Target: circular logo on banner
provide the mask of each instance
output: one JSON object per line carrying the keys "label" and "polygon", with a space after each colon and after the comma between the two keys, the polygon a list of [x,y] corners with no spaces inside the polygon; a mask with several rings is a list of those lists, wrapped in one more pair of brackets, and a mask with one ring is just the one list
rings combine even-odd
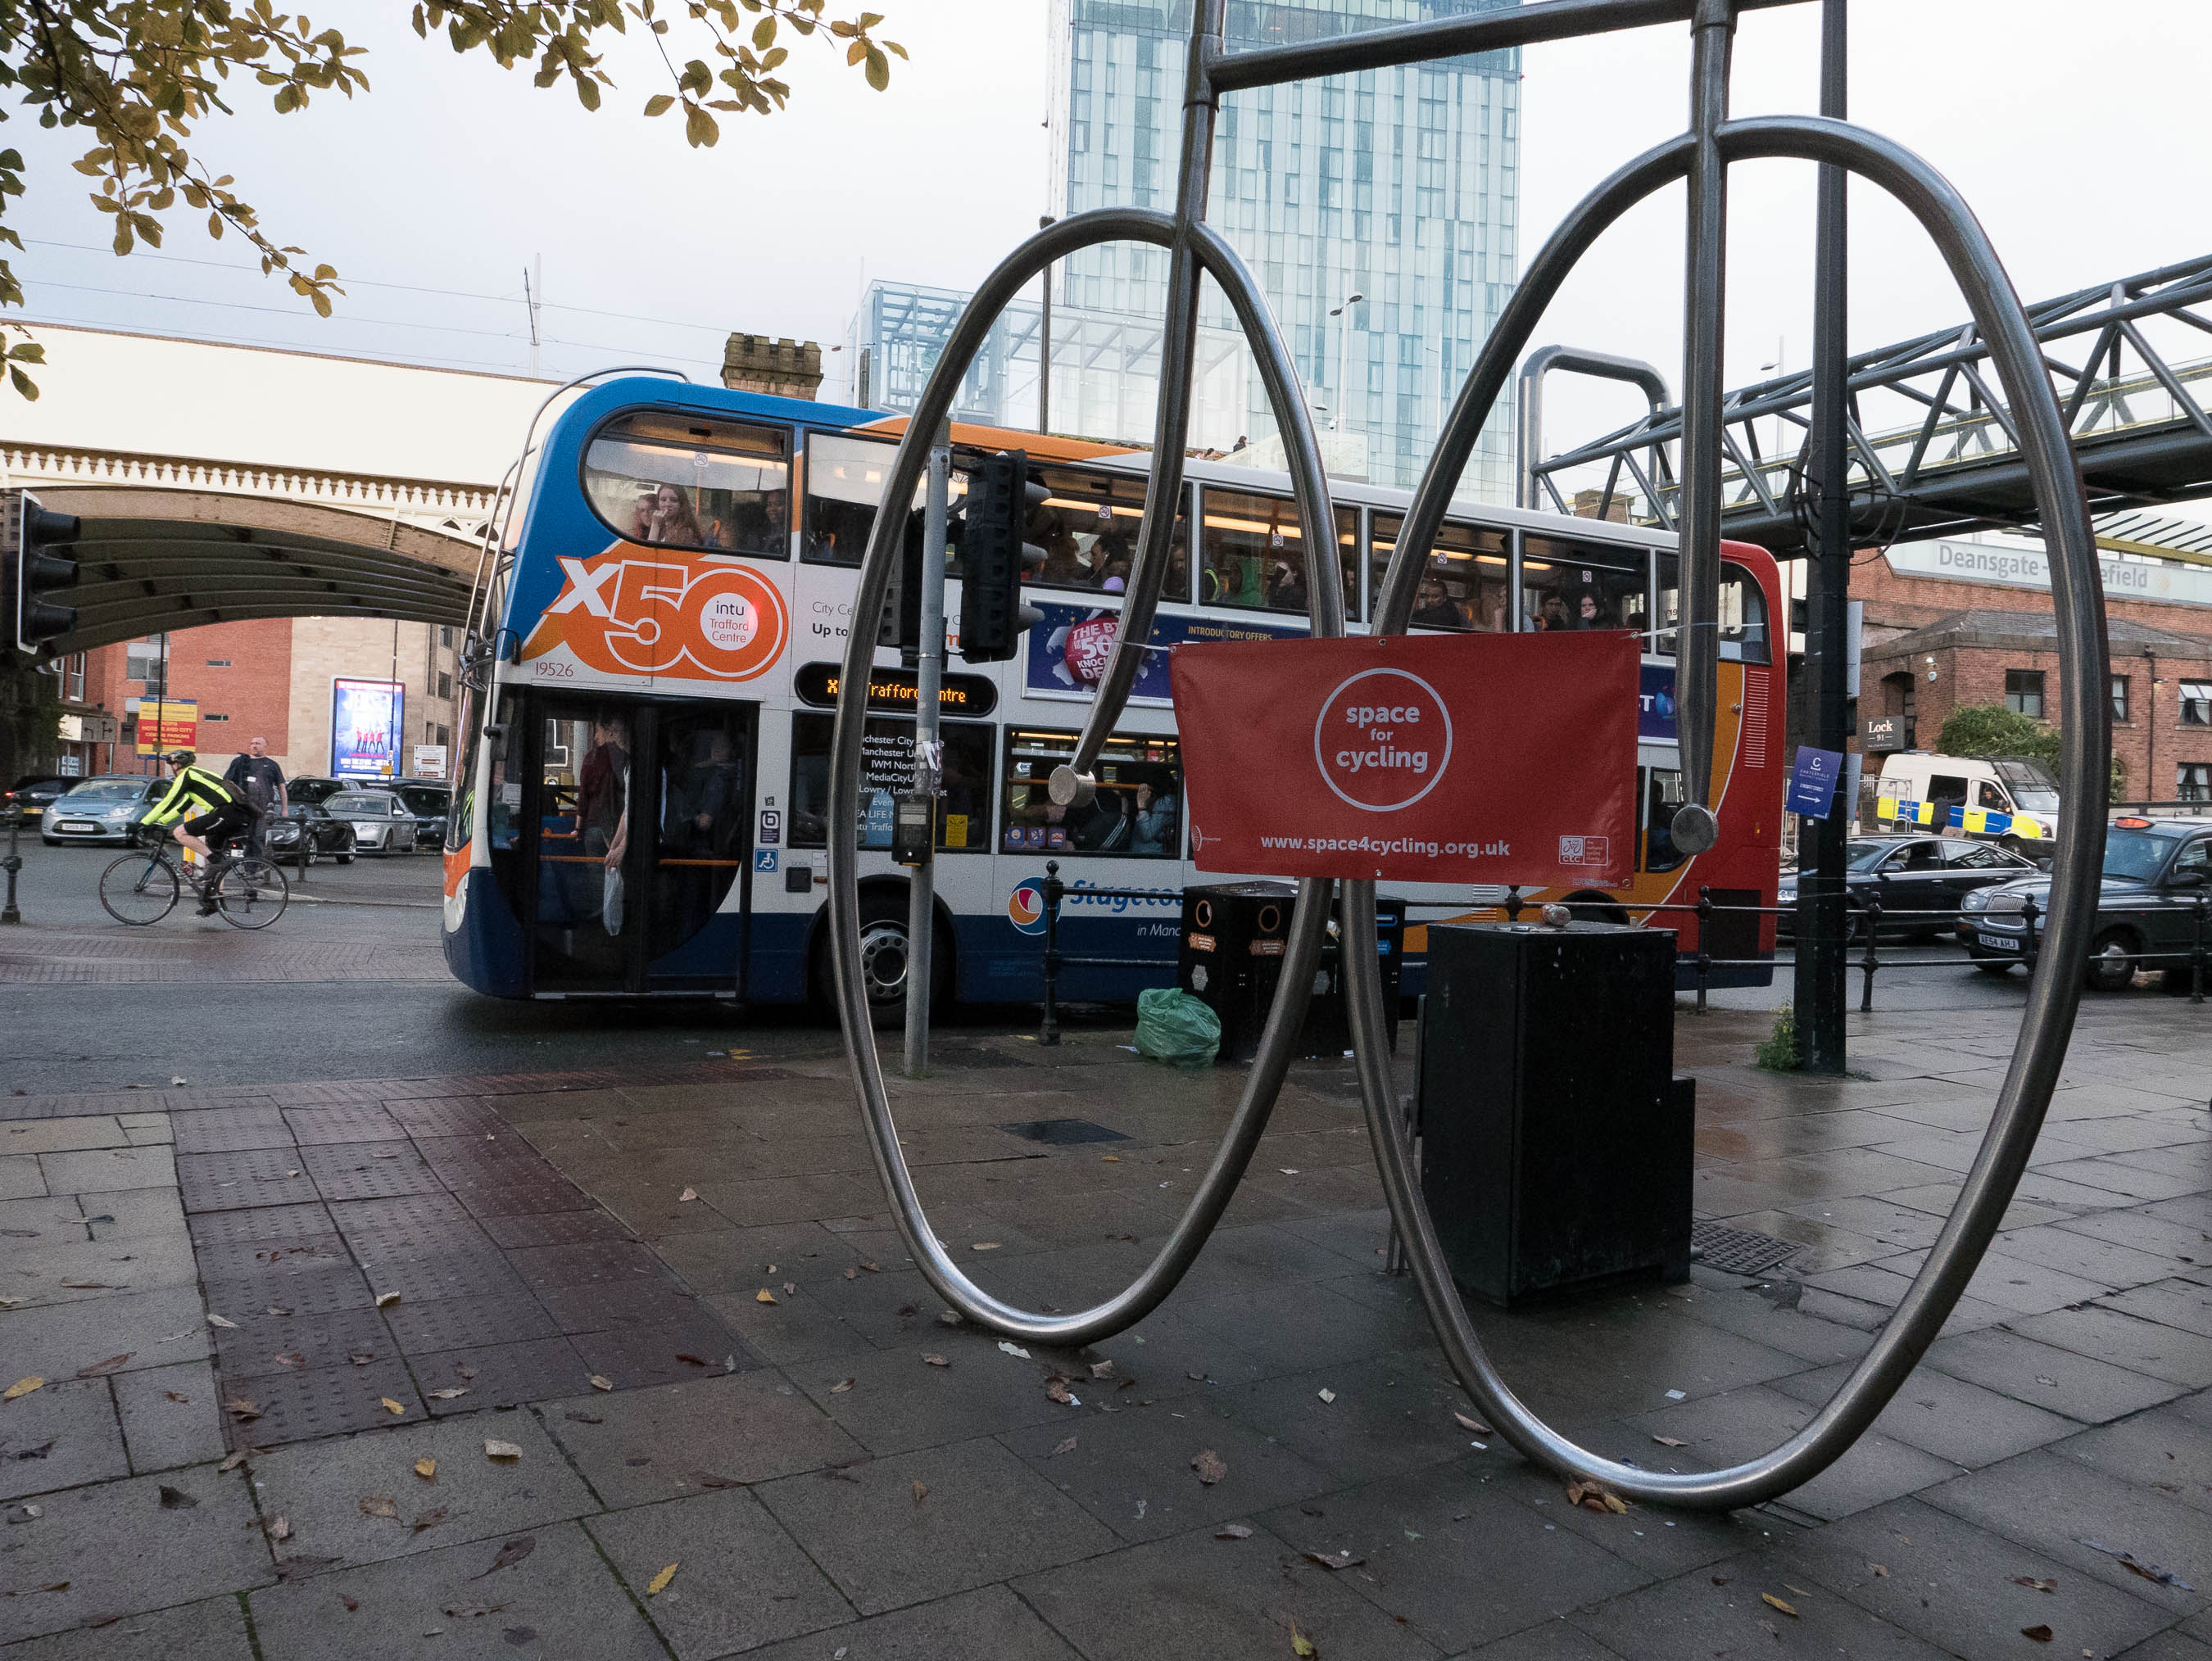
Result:
{"label": "circular logo on banner", "polygon": [[1443,699],[1427,682],[1404,670],[1375,668],[1349,677],[1327,696],[1316,723],[1314,743],[1316,763],[1324,782],[1345,803],[1366,811],[1389,812],[1413,805],[1435,787],[1449,762],[1452,742],[1451,721]]}
{"label": "circular logo on banner", "polygon": [[688,643],[690,656],[706,673],[725,679],[748,680],[765,671],[780,656],[787,630],[782,599],[770,583],[744,567],[716,566],[700,574],[686,589],[685,603],[692,616],[693,637]]}
{"label": "circular logo on banner", "polygon": [[1007,907],[1009,920],[1018,931],[1025,935],[1036,935],[1042,932],[1044,925],[1044,904],[1042,879],[1031,878],[1018,882],[1011,894]]}

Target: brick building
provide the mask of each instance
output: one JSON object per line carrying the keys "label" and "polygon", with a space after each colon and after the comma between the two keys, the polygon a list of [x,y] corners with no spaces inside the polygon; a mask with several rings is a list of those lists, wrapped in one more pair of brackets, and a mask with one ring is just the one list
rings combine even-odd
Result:
{"label": "brick building", "polygon": [[[1906,545],[1862,557],[1853,569],[1851,596],[1864,603],[1858,717],[1888,716],[1899,721],[1904,747],[1933,749],[1945,718],[1960,705],[1997,704],[2049,722],[2061,707],[2055,616],[2039,549],[2004,543],[1950,542]],[[2125,797],[2142,800],[2212,799],[2212,569],[2185,561],[2108,558],[2106,578],[2113,745]]]}

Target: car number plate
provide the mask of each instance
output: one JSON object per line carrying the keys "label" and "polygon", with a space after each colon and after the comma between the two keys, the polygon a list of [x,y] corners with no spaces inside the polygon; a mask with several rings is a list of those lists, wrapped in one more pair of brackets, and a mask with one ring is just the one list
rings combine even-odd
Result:
{"label": "car number plate", "polygon": [[95,833],[100,828],[97,823],[86,821],[65,821],[58,823],[58,829],[66,833]]}
{"label": "car number plate", "polygon": [[2004,951],[2017,952],[2022,949],[2021,942],[2011,937],[1978,932],[1977,940],[1981,946],[1986,949]]}

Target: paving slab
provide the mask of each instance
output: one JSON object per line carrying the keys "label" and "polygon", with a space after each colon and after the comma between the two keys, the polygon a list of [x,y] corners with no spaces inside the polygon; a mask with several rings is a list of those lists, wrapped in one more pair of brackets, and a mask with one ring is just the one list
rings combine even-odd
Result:
{"label": "paving slab", "polygon": [[2109,1475],[2151,1488],[2196,1510],[2212,1511],[2212,1427],[2188,1409],[2191,1403],[2176,1403],[2081,1433],[2051,1446],[2051,1451]]}
{"label": "paving slab", "polygon": [[[578,1525],[566,1523],[295,1580],[253,1594],[251,1607],[263,1661],[327,1661],[327,1657],[374,1657],[378,1661],[493,1661],[493,1658],[541,1657],[551,1661],[665,1661],[666,1652],[628,1592]],[[514,1555],[523,1542],[529,1542],[527,1555]]]}
{"label": "paving slab", "polygon": [[2180,1395],[2181,1386],[2009,1331],[1990,1331],[1942,1337],[1931,1346],[1923,1364],[2008,1396],[2087,1422],[2104,1422]]}
{"label": "paving slab", "polygon": [[[854,1609],[750,1493],[737,1489],[708,1493],[592,1519],[586,1525],[634,1593],[645,1602],[654,1623],[681,1661],[708,1661],[792,1636],[848,1623]],[[649,1590],[657,1575],[674,1566],[675,1578],[657,1595]]]}
{"label": "paving slab", "polygon": [[22,1643],[8,1648],[9,1661],[256,1661],[241,1601],[237,1597],[221,1597]]}
{"label": "paving slab", "polygon": [[106,1377],[53,1380],[10,1402],[0,1403],[0,1500],[103,1481],[129,1473],[130,1464]]}
{"label": "paving slab", "polygon": [[[2071,1436],[2081,1428],[2078,1422],[2054,1412],[2023,1403],[1926,1366],[1915,1369],[1874,1423],[1875,1432],[1965,1468],[1975,1468]],[[1774,1381],[1773,1390],[1817,1408],[1824,1405],[1849,1374],[1849,1367],[1833,1367]]]}
{"label": "paving slab", "polygon": [[1443,1652],[1264,1529],[1234,1543],[1215,1540],[1210,1530],[1179,1536],[1023,1579],[1014,1590],[1091,1661],[1154,1661],[1162,1657],[1205,1657],[1209,1661],[1277,1661],[1292,1652],[1293,1631],[1309,1640],[1321,1656],[1360,1657],[1362,1661],[1415,1661]]}
{"label": "paving slab", "polygon": [[[566,1338],[557,1337],[410,1355],[408,1365],[431,1413],[435,1416],[573,1396],[590,1388],[592,1369]],[[461,1391],[460,1395],[440,1395],[446,1391]]]}
{"label": "paving slab", "polygon": [[2120,1366],[2149,1377],[2198,1389],[2212,1385],[2212,1339],[2108,1307],[2066,1309],[2008,1324],[2010,1330],[2032,1339]]}
{"label": "paving slab", "polygon": [[141,1474],[221,1458],[226,1448],[215,1370],[211,1362],[201,1361],[119,1373],[111,1380],[132,1470]]}
{"label": "paving slab", "polygon": [[50,1192],[37,1156],[33,1155],[0,1154],[0,1201],[46,1196]]}
{"label": "paving slab", "polygon": [[786,1379],[764,1371],[638,1391],[591,1394],[544,1403],[538,1410],[545,1426],[605,1505],[617,1508],[705,1492],[710,1483],[756,1483],[796,1473],[866,1460],[868,1452]]}
{"label": "paving slab", "polygon": [[0,1152],[8,1155],[34,1155],[85,1149],[128,1147],[131,1141],[127,1132],[113,1115],[99,1115],[27,1122],[0,1127]]}
{"label": "paving slab", "polygon": [[127,1146],[40,1155],[48,1192],[86,1194],[138,1188],[174,1188],[178,1179],[172,1150],[166,1146]]}
{"label": "paving slab", "polygon": [[[0,1598],[0,1642],[63,1631],[106,1616],[129,1616],[269,1583],[274,1575],[242,1476],[205,1466],[155,1477],[137,1477],[66,1490],[41,1498],[42,1517],[7,1529],[0,1568],[9,1596]],[[163,1488],[174,1489],[181,1500],[164,1505]]]}
{"label": "paving slab", "polygon": [[795,1475],[754,1489],[762,1501],[860,1613],[873,1614],[1103,1554],[1116,1544],[1116,1537],[1003,1447],[983,1439],[865,1463],[834,1475]]}
{"label": "paving slab", "polygon": [[848,1661],[946,1661],[954,1657],[990,1658],[990,1661],[1080,1661],[1075,1652],[1031,1609],[1004,1585],[994,1585],[834,1628],[810,1638],[792,1640],[747,1652],[747,1661],[819,1661],[842,1650]]}
{"label": "paving slab", "polygon": [[198,1288],[188,1285],[106,1295],[63,1305],[0,1310],[0,1354],[8,1357],[7,1371],[63,1379],[120,1353],[130,1355],[124,1369],[161,1366],[207,1356],[212,1349]]}
{"label": "paving slab", "polygon": [[[1069,1422],[1077,1410],[1048,1397],[1048,1378],[1064,1373],[1079,1399],[1088,1381],[1088,1367],[1039,1348],[1024,1357],[999,1351],[994,1337],[975,1329],[933,1326],[915,1338],[910,1348],[867,1349],[790,1367],[792,1379],[837,1424],[872,1453],[885,1454],[1035,1425]],[[927,1354],[943,1355],[951,1364],[941,1368],[923,1361]]]}

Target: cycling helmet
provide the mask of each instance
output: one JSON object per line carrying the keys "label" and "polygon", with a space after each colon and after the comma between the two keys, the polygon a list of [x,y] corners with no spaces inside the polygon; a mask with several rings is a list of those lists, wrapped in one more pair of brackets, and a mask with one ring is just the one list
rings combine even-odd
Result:
{"label": "cycling helmet", "polygon": [[196,760],[196,752],[188,749],[179,748],[166,753],[163,758],[168,763],[179,766],[189,765]]}

